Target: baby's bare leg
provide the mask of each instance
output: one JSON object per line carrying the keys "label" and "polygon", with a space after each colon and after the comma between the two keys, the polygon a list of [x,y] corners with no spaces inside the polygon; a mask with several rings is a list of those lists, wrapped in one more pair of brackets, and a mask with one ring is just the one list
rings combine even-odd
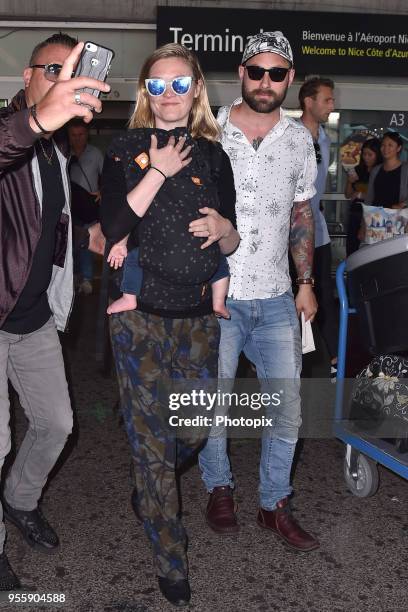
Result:
{"label": "baby's bare leg", "polygon": [[109,314],[117,313],[125,311],[133,310],[137,308],[137,299],[135,295],[131,294],[123,293],[122,297],[116,300],[108,307],[107,312]]}
{"label": "baby's bare leg", "polygon": [[230,314],[228,310],[225,305],[225,300],[227,296],[228,292],[229,284],[229,277],[224,277],[212,283],[212,296],[213,310],[217,317],[221,317],[226,319],[230,319]]}

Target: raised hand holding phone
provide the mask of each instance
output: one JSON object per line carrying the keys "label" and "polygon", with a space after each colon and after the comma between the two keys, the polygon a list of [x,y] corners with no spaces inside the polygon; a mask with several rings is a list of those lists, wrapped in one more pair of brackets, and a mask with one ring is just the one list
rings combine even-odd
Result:
{"label": "raised hand holding phone", "polygon": [[51,133],[63,126],[71,119],[75,117],[82,117],[85,123],[89,123],[93,117],[93,112],[102,112],[102,103],[97,97],[84,90],[88,89],[92,91],[107,92],[111,89],[105,82],[85,76],[71,77],[78,62],[85,43],[81,42],[76,45],[65,59],[57,80],[40,101],[35,104],[29,120],[31,128],[38,133]]}
{"label": "raised hand holding phone", "polygon": [[[104,82],[108,76],[112,60],[114,56],[114,52],[110,49],[92,42],[89,41],[85,42],[73,77],[85,76]],[[100,96],[101,90],[98,88],[86,87],[79,92],[84,91],[96,97]]]}

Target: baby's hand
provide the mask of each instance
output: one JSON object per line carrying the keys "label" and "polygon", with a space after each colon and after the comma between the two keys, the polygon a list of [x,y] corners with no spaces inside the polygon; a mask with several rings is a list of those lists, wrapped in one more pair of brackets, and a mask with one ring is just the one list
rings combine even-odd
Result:
{"label": "baby's hand", "polygon": [[116,244],[112,247],[108,256],[107,261],[115,270],[122,266],[125,258],[127,255],[127,249],[125,245]]}

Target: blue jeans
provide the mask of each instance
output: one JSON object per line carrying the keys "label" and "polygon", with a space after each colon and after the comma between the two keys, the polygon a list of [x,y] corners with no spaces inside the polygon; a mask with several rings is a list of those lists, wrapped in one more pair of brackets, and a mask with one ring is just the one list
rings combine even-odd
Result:
{"label": "blue jeans", "polygon": [[[238,364],[239,356],[242,350],[249,360],[255,364],[263,390],[277,378],[278,387],[284,391],[281,395],[281,404],[276,407],[270,407],[267,416],[273,418],[273,426],[264,428],[262,435],[262,449],[260,467],[260,506],[267,510],[275,510],[277,502],[291,493],[290,474],[301,418],[300,393],[301,345],[299,323],[292,293],[288,292],[275,298],[256,300],[238,300],[228,299],[226,304],[231,314],[231,320],[220,319],[221,335],[219,354],[219,379],[229,379],[232,388]],[[232,475],[227,450],[227,442],[225,430],[219,427],[211,430],[207,443],[199,455],[199,463],[205,485],[210,493],[214,487],[228,485],[233,488]],[[226,386],[222,384],[222,392],[228,392]]]}
{"label": "blue jeans", "polygon": [[[143,273],[142,269],[139,265],[139,248],[133,248],[128,254],[124,263],[121,287],[121,292],[140,296],[143,278]],[[226,256],[225,255],[221,255],[218,269],[210,280],[211,284],[222,278],[229,276],[229,268]]]}
{"label": "blue jeans", "polygon": [[128,254],[124,261],[122,282],[120,289],[124,293],[140,296],[143,277],[143,273],[142,269],[139,265],[139,248],[133,248]]}

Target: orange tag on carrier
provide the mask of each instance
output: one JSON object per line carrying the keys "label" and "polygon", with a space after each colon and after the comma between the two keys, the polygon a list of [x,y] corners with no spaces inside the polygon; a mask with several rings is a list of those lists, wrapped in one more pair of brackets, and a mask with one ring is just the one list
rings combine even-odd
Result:
{"label": "orange tag on carrier", "polygon": [[143,152],[133,159],[139,167],[143,170],[149,165],[149,157],[147,153]]}
{"label": "orange tag on carrier", "polygon": [[191,176],[192,182],[196,185],[200,186],[202,185],[201,181],[202,180],[198,177],[193,176],[192,178]]}

